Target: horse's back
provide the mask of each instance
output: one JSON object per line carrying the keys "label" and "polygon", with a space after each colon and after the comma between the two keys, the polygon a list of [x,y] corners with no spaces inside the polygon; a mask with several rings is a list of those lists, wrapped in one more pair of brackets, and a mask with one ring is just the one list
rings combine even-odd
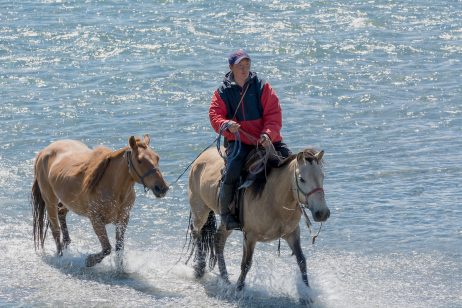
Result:
{"label": "horse's back", "polygon": [[210,148],[199,156],[193,163],[189,177],[189,195],[192,208],[195,204],[202,203],[208,207],[209,209],[216,210],[217,204],[217,194],[219,186],[219,182],[221,177],[221,172],[224,166],[224,162],[215,148]]}
{"label": "horse's back", "polygon": [[37,180],[41,188],[53,193],[61,200],[63,195],[69,195],[70,192],[77,194],[82,182],[85,164],[91,156],[93,151],[81,142],[73,140],[60,140],[52,143],[38,153],[35,165],[36,171],[35,171]]}
{"label": "horse's back", "polygon": [[[79,141],[75,140],[59,140],[52,143],[46,147],[41,151],[39,155],[43,155],[56,157],[60,158],[62,156],[71,156],[75,160],[79,159],[80,160],[89,154],[92,151],[85,144]],[[83,153],[83,157],[82,156]]]}

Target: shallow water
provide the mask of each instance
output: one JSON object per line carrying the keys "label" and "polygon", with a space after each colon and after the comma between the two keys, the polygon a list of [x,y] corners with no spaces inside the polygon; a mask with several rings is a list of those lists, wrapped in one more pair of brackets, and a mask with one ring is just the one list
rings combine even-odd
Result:
{"label": "shallow water", "polygon": [[[205,1],[106,1],[78,3],[62,1],[0,1],[0,224],[0,306],[219,306],[283,307],[299,305],[298,298],[306,295],[294,260],[284,242],[278,257],[277,242],[258,244],[245,291],[239,293],[219,280],[217,268],[198,281],[194,279],[191,264],[184,265],[184,245],[189,213],[186,176],[161,200],[137,187],[137,198],[126,235],[125,272],[118,272],[112,255],[90,270],[84,266],[86,254],[100,249],[88,220],[69,214],[71,245],[62,258],[56,258],[54,245],[48,237],[44,254],[34,253],[29,199],[35,154],[50,142],[64,138],[78,139],[93,147],[101,144],[116,149],[126,146],[129,135],[151,134],[153,148],[161,155],[161,167],[167,179],[172,183],[198,154],[216,138],[206,116],[211,96],[226,71],[226,53],[238,47],[245,47],[252,56],[254,70],[270,82],[280,97],[284,119],[283,136],[294,152],[310,145],[324,149],[327,162],[324,186],[331,216],[312,247],[309,233],[302,223],[303,247],[308,260],[308,272],[316,307],[462,307],[462,212],[461,208],[462,136],[462,1],[377,1],[340,2],[266,1],[209,2]],[[241,233],[235,232],[229,240],[226,255],[231,282],[238,280],[241,254]],[[112,241],[115,228],[108,227]]]}

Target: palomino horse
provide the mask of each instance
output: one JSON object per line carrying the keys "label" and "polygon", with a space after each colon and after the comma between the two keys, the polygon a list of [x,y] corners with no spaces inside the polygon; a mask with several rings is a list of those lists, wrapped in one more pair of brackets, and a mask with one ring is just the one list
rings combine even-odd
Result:
{"label": "palomino horse", "polygon": [[[306,264],[306,260],[301,248],[299,223],[302,215],[301,205],[309,209],[315,221],[322,222],[327,220],[330,215],[324,196],[323,185],[324,176],[322,166],[323,151],[317,152],[312,149],[307,149],[287,159],[285,164],[278,168],[272,169],[261,192],[253,191],[252,187],[246,190],[243,197],[243,223],[242,227],[244,246],[240,276],[237,282],[237,289],[241,290],[251,265],[256,242],[265,242],[282,238],[287,242],[295,256],[300,269],[304,284],[309,287]],[[191,227],[196,253],[195,273],[197,277],[203,276],[206,263],[206,253],[210,254],[209,268],[213,268],[217,258],[221,277],[228,282],[228,275],[223,254],[226,241],[231,232],[227,230],[222,222],[217,232],[214,212],[218,214],[218,193],[222,169],[225,163],[215,149],[209,149],[198,157],[191,169],[189,180],[189,198],[192,216],[192,223]]]}
{"label": "palomino horse", "polygon": [[[168,186],[162,175],[158,165],[159,157],[149,146],[150,138],[146,134],[143,140],[130,136],[129,145],[121,149],[114,151],[104,147],[98,147],[92,150],[79,141],[69,140],[56,141],[48,146],[38,153],[35,163],[35,178],[32,189],[33,225],[35,248],[43,248],[46,235],[46,228],[49,223],[56,246],[58,255],[62,255],[62,251],[70,242],[66,221],[66,214],[70,210],[78,214],[89,218],[95,232],[102,246],[102,252],[89,255],[86,259],[86,265],[90,267],[98,263],[111,252],[111,245],[108,238],[105,224],[114,223],[116,227],[116,252],[122,252],[124,243],[124,235],[129,219],[129,213],[134,204],[135,198],[134,182],[142,184],[146,190],[151,189],[156,197],[163,197],[168,190]],[[64,236],[61,240],[61,231]]]}

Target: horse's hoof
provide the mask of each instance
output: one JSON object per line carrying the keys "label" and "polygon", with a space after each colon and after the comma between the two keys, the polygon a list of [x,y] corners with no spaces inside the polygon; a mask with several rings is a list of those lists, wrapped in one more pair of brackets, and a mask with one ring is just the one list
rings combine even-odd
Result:
{"label": "horse's hoof", "polygon": [[86,267],[92,267],[96,264],[95,263],[93,260],[89,260],[87,257],[86,262]]}
{"label": "horse's hoof", "polygon": [[229,284],[227,285],[231,284],[230,279],[229,281],[228,275],[224,276],[221,276],[222,279],[224,283]]}
{"label": "horse's hoof", "polygon": [[314,305],[314,300],[310,297],[306,298],[300,298],[299,301],[300,305],[308,307],[312,307],[313,303]]}
{"label": "horse's hoof", "polygon": [[236,290],[240,292],[241,291],[242,291],[245,285],[244,283],[238,283],[236,287]]}
{"label": "horse's hoof", "polygon": [[194,268],[194,274],[196,279],[199,279],[203,277],[205,273],[204,269],[196,268]]}
{"label": "horse's hoof", "polygon": [[194,266],[194,271],[196,280],[197,279],[202,278],[204,276],[205,272],[206,263],[203,261],[198,261]]}
{"label": "horse's hoof", "polygon": [[94,256],[88,256],[86,259],[86,266],[88,267],[92,267],[101,261],[98,261],[96,257]]}

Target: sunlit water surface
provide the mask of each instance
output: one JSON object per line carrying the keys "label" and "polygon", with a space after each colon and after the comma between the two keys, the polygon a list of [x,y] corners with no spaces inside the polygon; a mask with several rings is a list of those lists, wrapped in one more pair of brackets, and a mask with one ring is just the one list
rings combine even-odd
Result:
{"label": "sunlit water surface", "polygon": [[[136,186],[137,198],[126,235],[125,272],[118,272],[112,255],[93,268],[85,268],[85,256],[101,249],[87,219],[71,214],[68,221],[72,243],[62,258],[58,258],[50,236],[43,254],[34,253],[29,197],[33,178],[33,164],[36,153],[51,142],[63,138],[78,139],[91,146],[102,145],[115,149],[125,146],[130,135],[150,134],[166,178],[172,183],[215,137],[206,116],[211,96],[227,69],[226,54],[237,47],[245,47],[252,56],[253,70],[270,81],[280,97],[284,119],[283,136],[294,152],[311,145],[326,151],[325,190],[332,217],[324,225],[315,245],[310,244],[310,233],[301,222],[303,244],[315,307],[462,307],[462,180],[462,1],[452,1],[276,1],[109,1],[0,1],[0,306],[98,306],[279,307],[298,306],[304,290],[294,257],[285,243],[281,243],[281,256],[277,252],[278,242],[258,244],[245,290],[237,293],[234,286],[223,284],[216,268],[200,280],[194,278],[191,262],[185,266],[188,221],[187,174],[160,200]],[[229,240],[225,254],[232,283],[240,274],[242,235],[236,231]],[[114,226],[108,232],[114,242]]]}

